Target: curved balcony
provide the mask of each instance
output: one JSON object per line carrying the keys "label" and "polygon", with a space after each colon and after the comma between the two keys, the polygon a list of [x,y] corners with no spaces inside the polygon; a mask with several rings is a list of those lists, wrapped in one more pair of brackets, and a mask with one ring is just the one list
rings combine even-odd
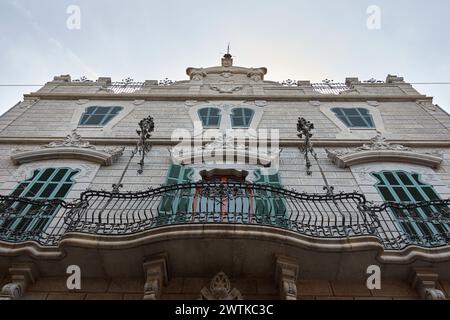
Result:
{"label": "curved balcony", "polygon": [[56,246],[66,233],[79,233],[103,236],[135,235],[150,230],[174,225],[229,224],[256,225],[284,229],[313,238],[330,239],[343,239],[361,236],[376,236],[385,247],[391,250],[402,249],[410,245],[425,247],[438,247],[450,244],[450,200],[441,200],[423,203],[409,204],[385,203],[381,205],[375,205],[367,202],[364,196],[358,193],[320,194],[306,194],[267,185],[238,183],[192,183],[194,184],[171,185],[142,192],[117,193],[102,191],[85,191],[78,200],[70,204],[60,200],[40,201],[4,196],[0,196],[0,240],[13,243],[31,241],[50,246]]}

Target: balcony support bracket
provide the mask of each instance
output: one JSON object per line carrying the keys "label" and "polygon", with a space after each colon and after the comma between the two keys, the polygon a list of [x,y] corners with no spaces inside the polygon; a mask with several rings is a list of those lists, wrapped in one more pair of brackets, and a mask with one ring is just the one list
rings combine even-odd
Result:
{"label": "balcony support bracket", "polygon": [[0,293],[0,300],[16,300],[21,299],[24,295],[27,289],[30,285],[35,283],[38,277],[37,267],[32,263],[18,263],[12,265],[9,269],[9,273],[11,278],[11,282],[3,286]]}
{"label": "balcony support bracket", "polygon": [[414,268],[412,278],[411,286],[418,291],[421,298],[425,300],[445,300],[445,294],[441,290],[437,289],[437,283],[439,276],[432,268]]}
{"label": "balcony support bracket", "polygon": [[147,258],[143,264],[146,281],[144,287],[144,300],[156,300],[160,299],[162,291],[163,286],[167,285],[168,281],[168,261],[167,254],[161,254]]}
{"label": "balcony support bracket", "polygon": [[297,283],[298,273],[299,267],[297,261],[285,256],[276,256],[276,261],[275,280],[279,288],[280,292],[280,298],[286,300],[297,300],[297,288],[296,281]]}

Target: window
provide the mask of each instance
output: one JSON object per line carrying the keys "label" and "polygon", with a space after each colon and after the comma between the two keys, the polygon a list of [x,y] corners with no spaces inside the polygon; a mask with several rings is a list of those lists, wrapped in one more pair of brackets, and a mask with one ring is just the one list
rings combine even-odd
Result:
{"label": "window", "polygon": [[[401,203],[406,202],[413,203],[426,201],[439,200],[439,196],[431,186],[421,182],[418,174],[401,171],[385,171],[372,174],[378,181],[376,187],[385,201]],[[446,237],[450,229],[450,225],[433,223],[433,218],[438,211],[437,207],[429,206],[428,207],[418,208],[411,210],[391,210],[402,229],[413,239],[422,240]]]}
{"label": "window", "polygon": [[220,122],[221,118],[220,109],[214,108],[203,108],[198,111],[199,116],[202,122],[204,128],[219,128],[220,126]]}
{"label": "window", "polygon": [[231,117],[232,128],[246,128],[250,127],[250,124],[252,120],[254,114],[254,110],[246,108],[235,108],[237,109],[233,109]]}
{"label": "window", "polygon": [[347,127],[352,128],[375,128],[374,122],[372,116],[368,110],[364,108],[333,108],[332,110],[335,114]]}
{"label": "window", "polygon": [[[72,179],[79,171],[66,168],[47,168],[43,169],[35,170],[32,177],[20,183],[10,196],[23,197],[35,200],[39,200],[64,199],[74,183]],[[58,207],[45,207],[29,205],[21,202],[12,202],[7,206],[14,211],[14,215],[2,220],[0,216],[0,229],[14,237],[26,234],[26,233],[36,235],[45,230],[58,210]]]}
{"label": "window", "polygon": [[[205,186],[200,186],[189,188],[178,189],[165,193],[161,198],[158,215],[157,224],[161,225],[188,222],[214,222],[225,221],[232,222],[236,221],[256,222],[262,224],[276,225],[282,227],[287,227],[287,208],[283,197],[280,193],[253,188],[249,185],[245,187],[244,178],[239,178],[233,174],[223,173],[207,178]],[[166,186],[189,183],[194,170],[184,166],[172,164],[169,170]],[[241,184],[240,195],[235,197],[224,195],[208,195],[213,191],[208,189],[208,183]],[[255,183],[281,187],[280,180],[278,174],[268,175],[263,175],[260,170],[255,170],[256,179]]]}
{"label": "window", "polygon": [[120,113],[124,109],[121,107],[105,107],[93,106],[87,108],[83,114],[80,120],[79,125],[87,126],[94,125],[99,126],[103,126],[109,123],[116,115]]}

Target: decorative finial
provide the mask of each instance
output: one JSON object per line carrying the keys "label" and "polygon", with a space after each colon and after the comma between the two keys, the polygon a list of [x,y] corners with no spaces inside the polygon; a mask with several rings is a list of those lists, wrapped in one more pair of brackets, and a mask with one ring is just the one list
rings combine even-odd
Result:
{"label": "decorative finial", "polygon": [[230,43],[228,43],[227,50],[226,54],[223,56],[222,61],[222,66],[225,67],[231,67],[233,65],[233,61],[232,56],[230,52]]}

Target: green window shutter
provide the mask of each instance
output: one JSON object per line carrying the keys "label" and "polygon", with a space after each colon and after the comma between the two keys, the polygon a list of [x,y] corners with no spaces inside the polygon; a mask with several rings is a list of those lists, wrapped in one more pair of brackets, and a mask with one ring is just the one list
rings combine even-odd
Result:
{"label": "green window shutter", "polygon": [[[426,201],[439,200],[440,198],[432,186],[421,182],[419,174],[400,171],[382,171],[384,172],[373,173],[373,175],[378,181],[376,187],[382,197],[385,201],[401,203],[402,202],[413,203]],[[432,223],[434,215],[440,211],[431,205],[430,207],[418,208],[413,211],[399,210],[392,211],[393,215],[399,222],[399,224],[404,231],[413,238],[426,239],[430,239],[447,234],[450,230],[449,224],[436,224]]]}
{"label": "green window shutter", "polygon": [[[283,227],[287,227],[288,224],[287,219],[287,211],[284,198],[278,193],[269,191],[260,190],[254,195],[255,201],[255,214],[258,221],[265,223],[274,224]],[[262,174],[261,170],[257,169],[254,173],[256,178],[254,182],[256,184],[263,184],[278,188],[281,188],[281,182],[278,173],[266,175]]]}
{"label": "green window shutter", "polygon": [[[74,183],[73,178],[79,171],[68,168],[47,168],[34,171],[32,177],[19,183],[10,196],[29,198],[35,200],[41,200],[64,199],[70,190]],[[15,237],[25,233],[38,234],[46,229],[57,212],[59,208],[57,207],[51,209],[46,207],[29,205],[19,202],[11,202],[9,207],[17,212],[15,216],[5,219],[0,219],[0,228],[7,231]]]}
{"label": "green window shutter", "polygon": [[[192,196],[193,190],[189,189],[184,189],[182,193],[181,190],[174,190],[163,196],[162,196],[159,208],[158,219],[159,223],[165,224],[170,223],[169,219],[174,219],[178,213],[186,213],[190,211],[193,195]],[[194,171],[193,169],[185,166],[175,164],[171,164],[167,174],[166,185],[172,185],[183,184],[191,182],[191,177]],[[185,215],[180,218],[184,219]],[[190,191],[187,194],[186,191]]]}

